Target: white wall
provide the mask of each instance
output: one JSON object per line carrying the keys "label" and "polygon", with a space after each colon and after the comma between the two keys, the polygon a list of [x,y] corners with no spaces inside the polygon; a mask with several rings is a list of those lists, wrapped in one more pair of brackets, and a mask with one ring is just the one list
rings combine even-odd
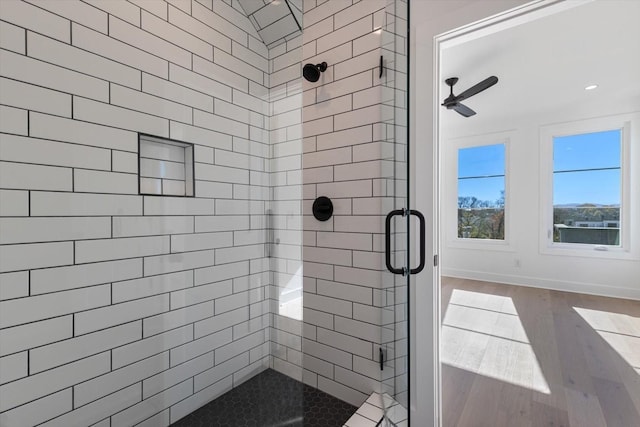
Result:
{"label": "white wall", "polygon": [[[542,111],[529,108],[526,113],[518,114],[516,107],[500,120],[484,119],[482,110],[472,119],[451,120],[458,117],[445,116],[447,125],[441,128],[442,166],[442,229],[442,275],[618,297],[640,299],[640,199],[635,185],[640,175],[640,122],[638,112],[638,97],[632,89],[625,94],[613,92],[606,81],[601,81],[603,87],[593,95],[586,94],[578,105],[560,106]],[[627,163],[622,166],[629,171],[628,196],[623,202],[627,222],[623,226],[623,236],[626,252],[585,250],[577,251],[547,250],[545,220],[550,211],[545,196],[551,183],[545,168],[553,159],[544,157],[542,137],[545,127],[576,124],[580,126],[620,116],[620,122],[631,121],[629,150],[624,153]],[[509,138],[506,170],[507,194],[507,237],[504,246],[457,238],[457,152],[461,144],[485,144],[498,142],[505,137]],[[525,51],[512,55],[514,63],[533,63]],[[620,66],[638,69],[637,61],[631,58],[628,63]],[[597,62],[597,57],[580,58],[584,63]],[[570,10],[562,15],[569,19],[573,16]],[[585,53],[592,55],[594,50],[585,48]],[[484,109],[494,107],[486,104]],[[586,47],[589,41],[582,40]]]}
{"label": "white wall", "polygon": [[[32,1],[0,1],[0,111],[0,329],[0,422],[1,426],[54,425],[132,425],[146,420],[145,425],[166,426],[269,365],[269,266],[264,257],[264,211],[270,195],[268,129],[269,52],[245,15],[225,2],[169,1]],[[138,196],[137,131],[195,143],[196,198]]]}
{"label": "white wall", "polygon": [[[510,161],[506,178],[509,182],[508,215],[510,235],[507,239],[508,247],[501,248],[480,242],[456,243],[457,225],[452,221],[443,221],[442,275],[553,289],[639,299],[640,295],[638,280],[640,276],[640,262],[638,258],[638,244],[640,233],[636,214],[631,215],[626,225],[631,228],[631,259],[612,259],[613,252],[602,254],[589,251],[584,256],[544,253],[540,248],[542,220],[547,211],[540,197],[541,173],[538,160],[540,156],[540,123],[525,122],[517,124],[510,141]],[[445,171],[443,183],[443,218],[457,218],[456,195],[456,177]],[[456,152],[452,143],[445,155],[443,171],[455,170]],[[633,149],[635,173],[631,177],[637,176],[637,150]],[[638,143],[632,141],[632,147]],[[637,199],[632,202],[637,205]]]}

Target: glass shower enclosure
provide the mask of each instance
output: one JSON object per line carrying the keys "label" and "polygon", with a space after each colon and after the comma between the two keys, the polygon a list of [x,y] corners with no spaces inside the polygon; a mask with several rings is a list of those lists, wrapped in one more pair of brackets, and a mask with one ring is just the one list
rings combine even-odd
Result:
{"label": "glass shower enclosure", "polygon": [[[61,426],[324,425],[408,425],[409,382],[408,297],[408,214],[396,215],[385,228],[387,213],[408,208],[407,141],[408,4],[405,0],[330,1],[274,0],[40,1],[5,0],[0,7],[0,426]],[[304,64],[318,68],[318,81],[302,78]],[[323,196],[331,203],[317,219],[313,205]],[[388,272],[385,251],[392,266],[404,274]]]}

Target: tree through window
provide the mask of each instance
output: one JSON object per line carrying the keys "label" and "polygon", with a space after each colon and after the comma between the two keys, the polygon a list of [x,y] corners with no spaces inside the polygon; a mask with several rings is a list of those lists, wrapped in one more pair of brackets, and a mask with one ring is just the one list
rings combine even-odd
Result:
{"label": "tree through window", "polygon": [[465,148],[458,149],[458,237],[468,239],[482,239],[505,240],[505,143]]}

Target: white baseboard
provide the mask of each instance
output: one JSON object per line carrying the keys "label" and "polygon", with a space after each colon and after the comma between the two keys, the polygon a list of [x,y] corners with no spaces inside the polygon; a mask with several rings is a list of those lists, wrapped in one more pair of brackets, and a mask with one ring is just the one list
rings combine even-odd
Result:
{"label": "white baseboard", "polygon": [[617,287],[599,284],[556,280],[525,276],[501,274],[486,272],[460,269],[442,268],[441,273],[443,276],[507,284],[540,288],[561,291],[628,299],[640,300],[640,287],[636,289],[624,288]]}

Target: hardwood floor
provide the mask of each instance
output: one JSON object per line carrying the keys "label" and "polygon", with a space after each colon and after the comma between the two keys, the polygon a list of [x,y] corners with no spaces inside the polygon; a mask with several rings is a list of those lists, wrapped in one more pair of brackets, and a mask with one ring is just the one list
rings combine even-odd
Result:
{"label": "hardwood floor", "polygon": [[570,427],[640,427],[640,301],[619,299],[452,278],[442,278],[442,304],[443,326],[441,343],[443,427],[535,427],[539,426]]}

